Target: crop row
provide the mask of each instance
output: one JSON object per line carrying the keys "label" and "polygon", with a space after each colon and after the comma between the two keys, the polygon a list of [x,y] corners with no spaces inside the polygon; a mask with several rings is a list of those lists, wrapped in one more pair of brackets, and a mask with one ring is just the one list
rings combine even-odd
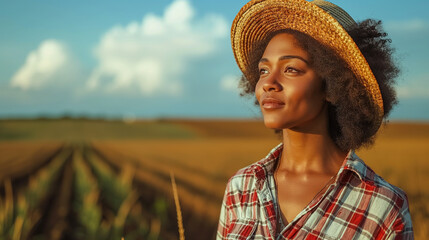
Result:
{"label": "crop row", "polygon": [[85,145],[74,145],[65,147],[48,162],[37,170],[20,179],[6,178],[2,183],[0,198],[0,239],[63,239],[66,235],[68,239],[84,239],[117,240],[123,237],[128,240],[137,239],[171,239],[177,236],[177,225],[174,233],[170,233],[172,228],[166,229],[170,221],[176,225],[175,220],[169,221],[168,212],[174,211],[174,204],[171,208],[169,202],[162,196],[150,196],[149,201],[143,186],[134,180],[134,169],[126,166],[112,167]]}
{"label": "crop row", "polygon": [[39,223],[44,214],[45,213],[41,210],[46,208],[53,188],[54,188],[67,159],[70,155],[72,151],[65,149],[58,154],[45,166],[29,176],[28,178],[28,182],[25,187],[19,186],[17,189],[13,189],[12,180],[9,178],[3,181],[4,189],[4,194],[0,199],[0,236],[5,239],[11,239],[15,240],[22,239],[28,239],[35,230],[35,226]]}
{"label": "crop row", "polygon": [[181,204],[184,210],[183,218],[186,236],[194,236],[199,232],[210,238],[215,236],[220,207],[224,190],[229,176],[239,169],[238,165],[241,160],[231,147],[232,143],[237,145],[237,143],[255,145],[260,141],[252,140],[231,140],[218,139],[214,140],[173,140],[127,141],[98,141],[92,143],[93,148],[108,162],[119,167],[125,162],[135,168],[135,179],[141,182],[145,182],[164,193],[171,194],[170,172],[173,172],[176,177]]}

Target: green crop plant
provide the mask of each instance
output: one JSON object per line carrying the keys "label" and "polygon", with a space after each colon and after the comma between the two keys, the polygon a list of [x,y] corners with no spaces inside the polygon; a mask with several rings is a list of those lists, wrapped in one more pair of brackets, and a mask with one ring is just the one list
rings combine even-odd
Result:
{"label": "green crop plant", "polygon": [[14,216],[13,210],[14,208],[14,204],[13,193],[12,184],[10,179],[6,179],[4,182],[4,187],[5,193],[4,198],[0,197],[0,233],[1,239],[7,235],[13,224]]}
{"label": "green crop plant", "polygon": [[74,196],[73,207],[75,214],[78,227],[75,232],[76,238],[95,239],[101,239],[102,231],[104,225],[102,225],[102,212],[101,208],[98,204],[99,192],[98,184],[89,167],[87,166],[82,157],[82,153],[80,150],[76,150],[73,156],[74,176]]}
{"label": "green crop plant", "polygon": [[[87,152],[86,156],[89,163],[98,181],[98,182],[103,200],[113,211],[116,216],[122,204],[128,197],[131,193],[132,183],[132,173],[128,169],[127,176],[131,176],[131,178],[118,177],[114,170],[104,162],[92,152]],[[125,175],[123,173],[126,171],[125,169],[121,175]]]}
{"label": "green crop plant", "polygon": [[[141,239],[142,236],[157,236],[150,239],[158,239],[159,232],[154,234],[149,229],[147,221],[145,221],[138,202],[139,195],[137,191],[133,189],[132,183],[133,181],[134,169],[128,165],[123,166],[118,173],[92,151],[87,150],[85,155],[99,185],[100,191],[100,198],[101,202],[105,203],[108,209],[104,208],[105,214],[109,216],[108,221],[111,227],[109,235],[111,239],[117,239],[126,233],[126,239]],[[151,219],[151,225],[158,220],[158,217],[155,220]]]}
{"label": "green crop plant", "polygon": [[30,209],[34,209],[38,207],[46,198],[50,191],[52,186],[58,178],[62,168],[65,162],[72,152],[68,149],[59,154],[45,167],[40,170],[35,174],[30,176],[29,183],[25,193],[28,204]]}
{"label": "green crop plant", "polygon": [[12,184],[10,180],[5,180],[5,199],[1,201],[0,214],[0,223],[1,229],[0,236],[5,239],[19,240],[22,239],[28,239],[33,228],[40,220],[43,214],[42,210],[50,194],[53,185],[54,185],[65,162],[71,151],[61,151],[50,163],[39,170],[35,173],[29,176],[28,185],[24,188],[17,190],[15,204],[13,197]]}

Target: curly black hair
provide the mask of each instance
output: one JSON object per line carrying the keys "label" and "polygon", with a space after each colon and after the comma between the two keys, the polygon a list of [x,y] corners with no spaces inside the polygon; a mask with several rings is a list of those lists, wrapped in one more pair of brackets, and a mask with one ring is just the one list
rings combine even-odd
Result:
{"label": "curly black hair", "polygon": [[[373,144],[374,137],[379,128],[378,107],[371,99],[369,94],[344,61],[331,49],[325,46],[306,34],[290,29],[286,29],[271,33],[262,41],[256,43],[252,48],[249,65],[240,80],[241,96],[254,95],[256,83],[259,79],[258,63],[270,39],[280,33],[288,33],[293,35],[302,48],[308,52],[310,57],[310,65],[323,80],[325,90],[328,101],[329,125],[329,132],[331,137],[340,149],[346,151]],[[394,51],[390,45],[391,41],[382,27],[382,22],[371,19],[367,19],[359,23],[348,32],[355,42],[366,59],[377,80],[383,98],[384,116],[385,121],[393,106],[397,103],[396,94],[393,86],[400,70],[396,65],[392,56]]]}

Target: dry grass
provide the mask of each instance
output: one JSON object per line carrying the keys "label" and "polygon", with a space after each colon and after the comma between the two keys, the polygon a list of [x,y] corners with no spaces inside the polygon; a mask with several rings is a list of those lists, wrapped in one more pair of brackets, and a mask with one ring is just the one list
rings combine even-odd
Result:
{"label": "dry grass", "polygon": [[181,240],[185,240],[184,229],[183,224],[182,213],[178,194],[177,187],[173,171],[171,171],[170,174],[174,199],[176,210],[177,215],[177,219],[179,235],[179,239]]}

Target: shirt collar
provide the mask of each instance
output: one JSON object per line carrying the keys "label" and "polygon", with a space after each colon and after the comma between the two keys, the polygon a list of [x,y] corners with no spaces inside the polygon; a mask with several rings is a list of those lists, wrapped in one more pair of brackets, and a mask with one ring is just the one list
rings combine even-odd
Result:
{"label": "shirt collar", "polygon": [[[338,172],[336,177],[336,181],[340,180],[347,175],[348,171],[353,173],[362,181],[374,181],[374,173],[356,154],[354,150],[350,150],[341,167]],[[283,149],[283,143],[281,143],[273,148],[267,156],[263,159],[253,165],[253,172],[256,177],[258,182],[264,182],[267,175],[270,175],[274,173],[275,168],[278,157],[280,156]]]}
{"label": "shirt collar", "polygon": [[361,181],[366,181],[373,182],[374,180],[374,173],[356,154],[354,150],[350,150],[343,164],[338,173],[338,175],[344,175],[345,171],[350,171],[357,175]]}

